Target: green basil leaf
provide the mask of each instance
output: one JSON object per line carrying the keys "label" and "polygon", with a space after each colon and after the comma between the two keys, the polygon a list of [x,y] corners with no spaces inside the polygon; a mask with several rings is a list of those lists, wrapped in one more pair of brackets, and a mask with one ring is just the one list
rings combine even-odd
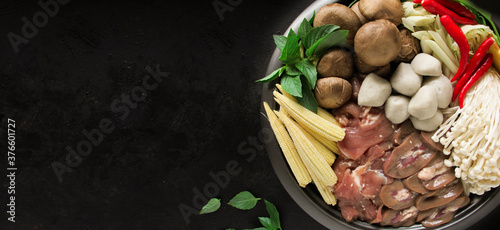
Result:
{"label": "green basil leaf", "polygon": [[302,86],[302,98],[296,98],[300,104],[311,111],[315,113],[317,113],[318,109],[318,104],[310,85],[307,79],[301,78]]}
{"label": "green basil leaf", "polygon": [[286,74],[293,76],[298,76],[302,75],[302,72],[294,65],[288,65],[284,66],[286,67]]}
{"label": "green basil leaf", "polygon": [[306,56],[310,57],[314,56],[319,57],[325,52],[329,49],[336,46],[344,46],[346,42],[346,38],[348,33],[348,30],[340,30],[338,31],[334,31],[319,40],[309,48],[306,51]]}
{"label": "green basil leaf", "polygon": [[254,208],[257,203],[257,201],[261,199],[262,198],[257,198],[253,196],[250,192],[246,191],[244,191],[239,193],[234,197],[230,200],[228,204],[236,208],[243,210],[248,210]]}
{"label": "green basil leaf", "polygon": [[313,14],[310,20],[309,21],[310,25],[313,26],[315,17],[316,16],[316,12],[314,11],[313,10]]}
{"label": "green basil leaf", "polygon": [[270,216],[271,224],[272,227],[276,229],[281,229],[279,214],[279,213],[274,205],[270,202],[266,200],[264,200],[265,202],[266,208]]}
{"label": "green basil leaf", "polygon": [[300,76],[292,76],[286,74],[286,73],[281,77],[281,81],[280,83],[284,91],[298,98],[302,98],[302,84],[300,78]]}
{"label": "green basil leaf", "polygon": [[284,51],[283,50],[285,46],[287,41],[287,37],[283,35],[273,35],[273,38],[276,45],[280,51]]}
{"label": "green basil leaf", "polygon": [[266,217],[259,217],[259,220],[262,225],[268,230],[274,230],[276,229],[272,226],[272,222],[270,218]]}
{"label": "green basil leaf", "polygon": [[220,208],[221,204],[220,199],[215,198],[211,198],[208,203],[200,210],[199,214],[204,214],[211,213],[216,211]]}
{"label": "green basil leaf", "polygon": [[316,27],[312,29],[308,32],[303,40],[303,44],[306,49],[307,49],[326,36],[332,32],[340,28],[338,27],[340,26],[332,25],[321,25],[323,26]]}
{"label": "green basil leaf", "polygon": [[307,79],[312,90],[313,89],[314,89],[316,85],[317,77],[317,71],[316,67],[311,61],[307,59],[304,59],[302,60],[296,64],[296,66],[304,75]]}
{"label": "green basil leaf", "polygon": [[257,82],[259,82],[264,83],[269,82],[281,76],[283,72],[285,69],[284,65],[283,67],[280,68],[272,72],[272,73],[265,77],[256,81]]}
{"label": "green basil leaf", "polygon": [[299,42],[300,39],[296,33],[291,29],[288,35],[287,40],[280,57],[279,60],[283,61],[284,64],[291,64],[296,62],[300,60],[301,59],[300,55],[300,51]]}
{"label": "green basil leaf", "polygon": [[360,0],[355,0],[349,4],[348,7],[351,8],[355,3],[359,1]]}
{"label": "green basil leaf", "polygon": [[304,39],[307,33],[313,28],[309,22],[304,18],[298,30],[298,35],[300,39]]}

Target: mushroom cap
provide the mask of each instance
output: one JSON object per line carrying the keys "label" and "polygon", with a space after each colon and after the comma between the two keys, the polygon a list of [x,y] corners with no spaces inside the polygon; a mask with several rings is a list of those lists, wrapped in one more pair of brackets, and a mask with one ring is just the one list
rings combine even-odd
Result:
{"label": "mushroom cap", "polygon": [[364,24],[370,21],[369,19],[368,19],[360,12],[359,7],[359,2],[356,2],[355,4],[351,6],[352,11],[353,10],[360,20],[362,24]]}
{"label": "mushroom cap", "polygon": [[351,98],[352,92],[352,87],[350,83],[346,80],[341,78],[335,77],[329,77],[327,78],[322,78],[318,80],[314,92],[315,96],[320,107],[330,109],[337,108],[341,106],[347,102]]}
{"label": "mushroom cap", "polygon": [[347,45],[353,45],[353,40],[357,31],[362,25],[360,20],[351,8],[339,3],[331,3],[333,4],[328,4],[320,8],[316,14],[313,24],[314,27],[318,27],[322,25],[329,25],[331,24],[339,26],[343,30],[349,30],[347,37]]}
{"label": "mushroom cap", "polygon": [[411,31],[405,28],[401,28],[400,31],[401,36],[402,40],[402,48],[399,55],[398,56],[395,61],[404,62],[411,62],[416,55],[421,52],[420,42],[417,38],[413,36]]}
{"label": "mushroom cap", "polygon": [[333,49],[324,54],[321,58],[317,66],[317,71],[321,77],[340,77],[345,79],[349,78],[353,75],[354,71],[354,59],[352,54],[346,50],[338,49]]}
{"label": "mushroom cap", "polygon": [[367,18],[371,20],[386,19],[390,21],[396,25],[396,26],[402,23],[402,18],[404,15],[404,10],[402,6],[401,1],[397,0],[360,0],[358,6],[361,13]]}
{"label": "mushroom cap", "polygon": [[358,31],[354,39],[354,46],[356,54],[360,61],[372,66],[382,66],[386,65],[395,59],[400,53],[402,46],[401,36],[397,27],[389,21],[384,19],[369,22],[363,25]]}

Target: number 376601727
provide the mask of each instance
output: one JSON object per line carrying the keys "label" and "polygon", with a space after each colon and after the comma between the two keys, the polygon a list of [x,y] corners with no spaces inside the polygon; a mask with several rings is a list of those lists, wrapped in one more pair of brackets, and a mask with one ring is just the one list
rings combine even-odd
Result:
{"label": "number 376601727", "polygon": [[15,142],[16,138],[15,127],[15,120],[9,118],[7,123],[7,128],[8,152],[8,164],[10,167],[14,167],[15,165]]}

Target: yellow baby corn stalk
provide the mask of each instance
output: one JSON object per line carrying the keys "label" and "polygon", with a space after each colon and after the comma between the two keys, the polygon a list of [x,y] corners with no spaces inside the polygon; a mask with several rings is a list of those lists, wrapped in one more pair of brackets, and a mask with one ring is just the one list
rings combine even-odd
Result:
{"label": "yellow baby corn stalk", "polygon": [[301,158],[305,165],[311,175],[313,174],[326,186],[333,186],[337,182],[337,178],[333,170],[327,162],[319,152],[315,145],[309,140],[303,130],[300,129],[298,124],[290,118],[278,112],[275,112],[279,119],[283,122],[289,133],[294,143]]}
{"label": "yellow baby corn stalk", "polygon": [[301,128],[302,128],[310,134],[315,139],[331,151],[335,153],[339,153],[338,147],[337,143],[332,141],[328,140],[322,136],[319,135],[314,132],[305,126],[301,126]]}
{"label": "yellow baby corn stalk", "polygon": [[300,187],[304,187],[311,182],[311,178],[295,147],[291,138],[286,130],[284,126],[278,118],[274,113],[269,106],[267,102],[264,102],[264,107],[266,111],[267,116],[270,123],[273,131],[285,157]]}
{"label": "yellow baby corn stalk", "polygon": [[[308,140],[312,143],[319,153],[320,153],[330,166],[333,164],[336,158],[336,157],[333,152],[324,145],[317,139],[310,134],[309,131],[306,130],[299,126],[299,128],[305,135]],[[328,142],[327,140],[327,143],[335,143],[333,142]],[[322,138],[321,136],[318,137]]]}
{"label": "yellow baby corn stalk", "polygon": [[276,84],[276,88],[278,89],[280,93],[284,95],[286,97],[294,101],[296,101],[295,97],[292,95],[283,90],[280,84]]}
{"label": "yellow baby corn stalk", "polygon": [[319,107],[318,106],[318,110],[317,114],[321,117],[340,127],[340,125],[333,115],[333,114],[330,113],[323,109]]}
{"label": "yellow baby corn stalk", "polygon": [[311,130],[319,135],[323,136],[327,139],[333,141],[339,141],[343,139],[345,135],[345,131],[340,127],[328,121],[294,101],[290,99],[275,91],[274,93],[275,99],[300,125],[306,126]]}
{"label": "yellow baby corn stalk", "polygon": [[325,186],[316,176],[317,175],[312,174],[312,179],[317,188],[325,202],[330,205],[335,206],[337,202],[337,201],[334,195],[330,190],[329,187]]}

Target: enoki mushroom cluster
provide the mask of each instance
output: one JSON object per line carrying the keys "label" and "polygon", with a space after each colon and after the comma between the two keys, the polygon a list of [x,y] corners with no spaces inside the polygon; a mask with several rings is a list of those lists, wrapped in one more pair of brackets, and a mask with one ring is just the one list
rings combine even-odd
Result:
{"label": "enoki mushroom cluster", "polygon": [[445,162],[446,166],[451,167],[455,166],[455,177],[461,178],[466,190],[471,193],[481,195],[490,190],[500,185],[500,142],[499,138],[500,134],[500,75],[495,71],[491,69],[470,89],[465,98],[465,105],[462,109],[458,109],[440,126],[431,139],[444,145],[444,153],[450,156]]}

